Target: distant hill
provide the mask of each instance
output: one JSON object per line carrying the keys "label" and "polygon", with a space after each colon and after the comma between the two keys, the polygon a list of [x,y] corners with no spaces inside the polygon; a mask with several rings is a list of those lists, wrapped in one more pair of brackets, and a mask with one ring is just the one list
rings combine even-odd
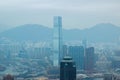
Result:
{"label": "distant hill", "polygon": [[91,42],[112,42],[117,40],[120,36],[120,27],[114,25],[109,23],[104,24],[103,22],[102,24],[98,24],[88,29],[81,30],[77,30],[76,28],[76,30],[72,29],[65,32],[64,33],[64,38],[68,40],[78,40],[83,39],[81,40],[85,39]]}
{"label": "distant hill", "polygon": [[2,24],[0,24],[0,33],[5,31],[11,28],[10,27],[10,26]]}
{"label": "distant hill", "polygon": [[[63,29],[63,37],[64,41],[82,40],[85,39],[91,42],[112,42],[117,40],[118,38],[119,36],[120,38],[120,27],[114,25],[109,23],[105,24],[101,23],[103,24],[98,24],[88,29],[81,30],[79,29],[73,29],[67,30]],[[42,25],[32,24],[25,24],[27,25],[22,25],[12,29],[6,31],[1,33],[0,36],[1,37],[7,37],[7,38],[19,41],[24,41],[28,40],[33,41],[52,41],[52,35],[53,29],[51,28],[46,27]]]}
{"label": "distant hill", "polygon": [[47,41],[51,40],[52,36],[52,29],[49,28],[42,25],[32,24],[27,24],[23,25],[16,27],[12,29],[10,29],[6,31],[1,33],[0,36],[1,37],[5,37],[13,40],[20,41],[40,41],[38,40],[43,41]]}
{"label": "distant hill", "polygon": [[84,31],[87,33],[86,37],[87,35],[87,39],[89,39],[91,41],[96,42],[94,41],[101,42],[112,42],[117,40],[120,36],[120,27],[116,26],[112,24],[98,24],[93,27],[87,30]]}

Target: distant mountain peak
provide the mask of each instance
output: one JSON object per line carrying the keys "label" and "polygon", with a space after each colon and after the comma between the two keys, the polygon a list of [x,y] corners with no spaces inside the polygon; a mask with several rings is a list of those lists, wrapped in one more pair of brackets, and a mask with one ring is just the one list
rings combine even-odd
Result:
{"label": "distant mountain peak", "polygon": [[117,26],[111,23],[99,23],[101,24],[96,24],[95,27],[97,26],[100,27],[98,26],[103,27],[117,27]]}

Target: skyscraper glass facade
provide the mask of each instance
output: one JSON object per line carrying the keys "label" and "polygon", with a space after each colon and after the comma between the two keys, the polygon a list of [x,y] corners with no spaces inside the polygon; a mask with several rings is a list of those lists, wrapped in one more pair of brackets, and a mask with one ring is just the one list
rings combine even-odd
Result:
{"label": "skyscraper glass facade", "polygon": [[53,38],[53,59],[54,57],[53,64],[54,66],[58,66],[59,64],[59,62],[62,58],[62,17],[60,16],[55,16],[54,19],[54,25]]}

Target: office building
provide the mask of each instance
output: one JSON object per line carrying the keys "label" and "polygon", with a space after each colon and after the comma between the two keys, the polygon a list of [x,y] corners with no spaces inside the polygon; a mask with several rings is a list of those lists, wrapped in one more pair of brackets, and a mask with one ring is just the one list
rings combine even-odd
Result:
{"label": "office building", "polygon": [[76,80],[76,68],[75,63],[72,59],[71,57],[67,56],[65,57],[64,57],[60,64],[60,80]]}
{"label": "office building", "polygon": [[61,60],[63,55],[62,54],[62,17],[58,16],[55,16],[54,19],[54,25],[53,38],[53,66],[58,66],[60,61]]}
{"label": "office building", "polygon": [[68,52],[71,57],[72,55],[73,60],[75,61],[77,70],[82,70],[83,72],[84,68],[84,50],[83,46],[69,46]]}
{"label": "office building", "polygon": [[82,44],[85,50],[87,47],[87,40],[82,40]]}
{"label": "office building", "polygon": [[86,48],[85,57],[85,70],[86,72],[90,72],[90,73],[94,71],[94,67],[95,63],[94,58],[94,47],[88,47],[90,48]]}

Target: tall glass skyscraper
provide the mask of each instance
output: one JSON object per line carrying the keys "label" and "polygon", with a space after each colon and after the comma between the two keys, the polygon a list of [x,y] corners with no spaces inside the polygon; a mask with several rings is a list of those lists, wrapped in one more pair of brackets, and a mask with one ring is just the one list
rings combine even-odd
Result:
{"label": "tall glass skyscraper", "polygon": [[58,66],[60,61],[62,58],[62,17],[60,16],[55,16],[54,19],[54,26],[53,39],[53,64],[54,66]]}

